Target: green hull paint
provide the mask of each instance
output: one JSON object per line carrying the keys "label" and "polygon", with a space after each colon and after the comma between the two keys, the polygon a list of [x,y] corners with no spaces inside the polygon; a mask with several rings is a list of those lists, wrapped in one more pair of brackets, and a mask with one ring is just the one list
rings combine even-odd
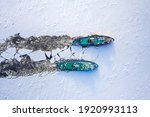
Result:
{"label": "green hull paint", "polygon": [[78,60],[73,59],[69,60],[63,60],[57,63],[57,68],[62,71],[90,71],[95,69],[99,66],[95,63],[90,61],[82,60]]}
{"label": "green hull paint", "polygon": [[110,42],[114,41],[114,39],[110,37],[101,35],[90,35],[92,36],[83,37],[79,37],[74,40],[72,45],[79,45],[83,47],[93,46],[97,46],[112,43]]}

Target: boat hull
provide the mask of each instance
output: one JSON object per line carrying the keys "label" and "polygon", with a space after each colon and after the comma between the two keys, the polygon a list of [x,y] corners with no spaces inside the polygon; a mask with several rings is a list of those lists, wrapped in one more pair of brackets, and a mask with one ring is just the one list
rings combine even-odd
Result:
{"label": "boat hull", "polygon": [[91,71],[96,69],[97,67],[98,69],[98,65],[95,63],[90,61],[82,60],[63,60],[65,61],[61,61],[57,63],[57,68],[62,71]]}
{"label": "boat hull", "polygon": [[96,46],[108,44],[114,41],[114,39],[110,37],[101,35],[91,35],[93,36],[81,37],[75,38],[72,45],[86,47],[92,46]]}

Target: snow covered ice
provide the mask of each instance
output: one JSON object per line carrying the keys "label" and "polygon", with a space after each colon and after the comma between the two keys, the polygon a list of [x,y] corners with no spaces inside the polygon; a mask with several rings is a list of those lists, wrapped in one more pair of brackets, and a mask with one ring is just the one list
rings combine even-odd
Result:
{"label": "snow covered ice", "polygon": [[[135,0],[130,1],[128,0],[80,0],[47,0],[43,1],[35,0],[31,1],[28,0],[24,1],[20,0],[10,1],[0,1],[0,42],[4,42],[6,38],[19,32],[23,37],[47,35],[64,35],[66,34],[72,37],[79,36],[85,36],[96,33],[113,37],[115,40],[113,44],[100,47],[93,47],[86,49],[85,53],[82,56],[82,48],[78,47],[73,47],[73,51],[75,51],[75,58],[83,58],[97,63],[99,67],[96,71],[86,72],[62,72],[46,73],[25,77],[21,77],[14,79],[0,79],[0,99],[150,99],[150,51],[150,27],[150,10],[149,6],[150,2],[149,0],[141,0],[143,1]],[[33,60],[44,59],[44,54],[40,51],[35,53],[31,53],[26,50],[20,52],[23,53],[29,52]],[[2,55],[12,59],[15,49],[9,49]],[[69,51],[59,54],[62,56],[69,56]],[[0,58],[0,62],[4,58]]]}

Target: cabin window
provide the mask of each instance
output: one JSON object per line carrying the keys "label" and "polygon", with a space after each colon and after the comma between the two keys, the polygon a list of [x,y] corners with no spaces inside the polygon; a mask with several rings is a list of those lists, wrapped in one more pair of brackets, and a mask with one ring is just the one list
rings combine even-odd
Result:
{"label": "cabin window", "polygon": [[92,36],[89,40],[90,42],[94,42],[95,40]]}

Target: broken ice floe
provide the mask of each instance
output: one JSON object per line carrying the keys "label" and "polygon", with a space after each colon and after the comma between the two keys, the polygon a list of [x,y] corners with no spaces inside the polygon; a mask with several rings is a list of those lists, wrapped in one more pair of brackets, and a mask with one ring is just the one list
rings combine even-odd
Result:
{"label": "broken ice floe", "polygon": [[[68,49],[71,44],[73,40],[72,38],[66,35],[60,36],[42,36],[36,37],[32,36],[28,38],[24,38],[19,35],[19,33],[5,40],[5,42],[1,43],[0,44],[0,77],[15,76],[21,76],[32,75],[37,73],[48,72],[52,72],[57,70],[56,66],[56,62],[60,61],[58,60],[63,58],[60,57],[60,53]],[[34,55],[34,58],[36,53],[36,56],[37,60],[33,60],[32,58]],[[57,54],[55,51],[55,50],[60,50]],[[56,54],[52,56],[52,51]],[[45,57],[44,55],[45,52]],[[53,58],[52,60],[50,59]]]}
{"label": "broken ice floe", "polygon": [[34,51],[40,50],[45,51],[50,51],[54,50],[58,48],[61,49],[65,47],[66,46],[70,46],[73,40],[70,36],[65,35],[61,36],[42,36],[36,37],[32,36],[28,38],[24,38],[19,35],[19,33],[12,36],[5,41],[4,43],[0,43],[0,53],[4,52],[7,48],[13,47],[16,48],[16,51],[17,53],[19,49],[28,49]]}

